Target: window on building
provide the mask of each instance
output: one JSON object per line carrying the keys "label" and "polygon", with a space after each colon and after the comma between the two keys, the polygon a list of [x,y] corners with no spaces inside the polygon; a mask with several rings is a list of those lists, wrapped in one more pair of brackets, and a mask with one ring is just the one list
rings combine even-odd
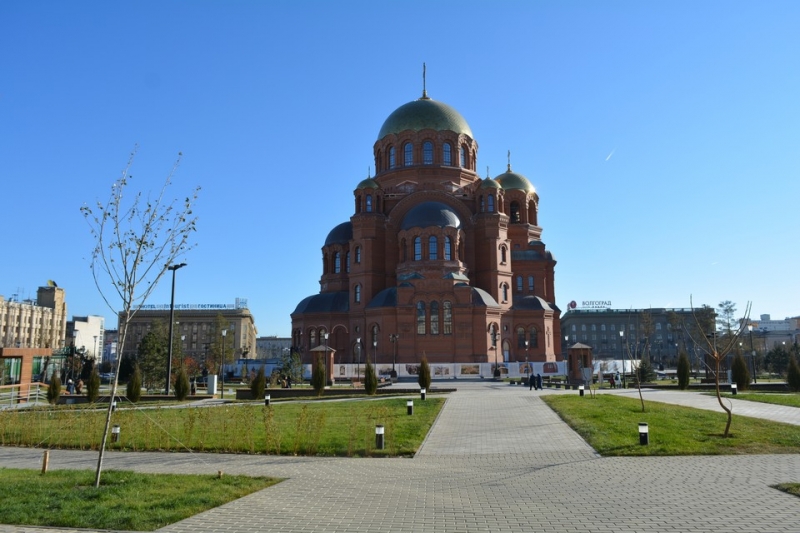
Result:
{"label": "window on building", "polygon": [[423,164],[428,165],[433,165],[433,143],[430,141],[425,141],[423,144]]}
{"label": "window on building", "polygon": [[502,301],[507,303],[508,299],[508,285],[504,282],[501,287],[502,291]]}
{"label": "window on building", "polygon": [[490,194],[487,197],[487,211],[490,212],[494,212],[494,196]]}
{"label": "window on building", "polygon": [[505,246],[501,246],[500,250],[501,254],[501,264],[505,264],[507,260],[507,250]]}
{"label": "window on building", "polygon": [[615,324],[611,324],[610,327],[610,331],[614,332],[615,330]]}
{"label": "window on building", "polygon": [[361,250],[360,246],[357,246],[355,249],[355,261],[356,263],[360,263],[361,261]]}
{"label": "window on building", "polygon": [[414,261],[419,261],[422,259],[421,244],[421,238],[419,237],[415,237],[414,242]]}
{"label": "window on building", "polygon": [[601,331],[605,332],[606,330],[606,326],[607,325],[603,324],[601,326]]}
{"label": "window on building", "polygon": [[421,301],[417,303],[417,335],[425,335],[426,331],[426,310],[425,303]]}
{"label": "window on building", "polygon": [[439,335],[439,306],[438,302],[434,301],[430,303],[430,331],[431,335]]}
{"label": "window on building", "polygon": [[529,337],[530,347],[533,348],[537,348],[538,346],[538,330],[534,327],[532,327],[529,332]]}
{"label": "window on building", "polygon": [[406,143],[404,146],[404,166],[409,166],[413,165],[413,143]]}
{"label": "window on building", "polygon": [[461,167],[466,168],[466,150],[464,146],[462,145],[459,150],[460,165]]}
{"label": "window on building", "polygon": [[429,249],[428,258],[431,260],[438,260],[438,240],[436,236],[430,236],[429,239]]}
{"label": "window on building", "polygon": [[452,260],[452,240],[450,236],[446,236],[444,242],[444,260],[448,261]]}
{"label": "window on building", "polygon": [[359,285],[355,285],[354,290],[354,302],[356,303],[360,303],[361,301],[361,286]]}
{"label": "window on building", "polygon": [[443,332],[446,336],[452,334],[452,304],[448,301],[443,301]]}
{"label": "window on building", "polygon": [[334,256],[334,273],[336,274],[341,273],[341,257],[339,252],[336,252]]}
{"label": "window on building", "polygon": [[396,160],[395,149],[393,146],[389,148],[389,167],[390,169],[394,169],[396,165]]}
{"label": "window on building", "polygon": [[523,280],[522,276],[517,276],[516,279],[516,289],[519,294],[523,291]]}
{"label": "window on building", "polygon": [[345,255],[345,270],[348,274],[350,271],[350,253],[348,250]]}
{"label": "window on building", "polygon": [[534,293],[535,286],[534,281],[534,276],[528,276],[528,290],[530,293]]}
{"label": "window on building", "polygon": [[593,324],[591,326],[591,331],[594,331],[592,332],[596,331],[596,326],[597,325]]}
{"label": "window on building", "polygon": [[372,206],[373,208],[372,201],[372,195],[367,193],[366,198],[366,212],[371,212],[373,211]]}
{"label": "window on building", "polygon": [[485,211],[484,199],[483,195],[480,195],[479,200],[479,210],[481,213]]}
{"label": "window on building", "polygon": [[662,329],[662,324],[660,323],[656,323],[656,330],[659,331]]}
{"label": "window on building", "polygon": [[581,331],[583,332],[587,331],[586,325],[584,324],[582,325],[581,326]]}
{"label": "window on building", "polygon": [[525,344],[526,338],[525,331],[523,327],[518,327],[517,330],[517,334],[518,348],[522,348],[522,349],[526,348]]}
{"label": "window on building", "polygon": [[317,345],[317,339],[316,330],[312,328],[309,332],[309,347],[316,347]]}
{"label": "window on building", "polygon": [[520,221],[519,203],[513,200],[510,205],[510,223],[519,223]]}
{"label": "window on building", "polygon": [[452,166],[452,160],[451,145],[448,143],[443,143],[443,165],[448,166]]}

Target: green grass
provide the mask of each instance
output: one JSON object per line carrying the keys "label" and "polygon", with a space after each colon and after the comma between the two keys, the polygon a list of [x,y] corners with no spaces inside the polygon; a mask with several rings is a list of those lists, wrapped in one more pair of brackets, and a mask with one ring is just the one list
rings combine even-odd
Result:
{"label": "green grass", "polygon": [[0,523],[4,524],[76,528],[145,531],[152,531],[278,483],[279,479],[265,477],[177,475],[161,474],[157,475],[115,471],[104,471],[99,489],[94,487],[94,471],[53,470],[43,475],[37,471],[0,468],[0,502]]}
{"label": "green grass", "polygon": [[[800,427],[791,425],[740,416],[734,415],[729,438],[722,438],[727,418],[723,411],[715,412],[653,402],[645,402],[646,412],[642,412],[639,400],[611,395],[598,395],[595,399],[573,395],[549,395],[542,398],[601,455],[608,456],[714,455],[731,454],[767,454],[800,453]],[[638,422],[647,422],[649,429],[649,446],[639,445]]]}
{"label": "green grass", "polygon": [[794,393],[766,393],[744,392],[739,392],[735,397],[728,392],[721,395],[725,397],[759,402],[800,408],[800,394]]}
{"label": "green grass", "polygon": [[800,483],[782,483],[773,487],[784,492],[800,497]]}
{"label": "green grass", "polygon": [[[141,451],[150,450],[338,456],[400,456],[413,455],[421,444],[444,402],[443,398],[429,398],[425,401],[414,400],[414,416],[407,416],[406,399],[274,403],[266,408],[263,403],[231,404],[219,407],[138,409],[127,406],[113,413],[112,424],[120,425],[120,442],[109,444],[108,449]],[[47,408],[19,411],[0,411],[0,445],[31,446],[93,450],[99,449],[106,412],[101,409],[60,408]],[[385,429],[385,450],[375,450],[375,426],[381,424]]]}

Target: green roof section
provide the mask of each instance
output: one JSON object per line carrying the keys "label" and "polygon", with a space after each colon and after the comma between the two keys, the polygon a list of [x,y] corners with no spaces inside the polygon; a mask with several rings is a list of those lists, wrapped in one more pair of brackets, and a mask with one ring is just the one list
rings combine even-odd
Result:
{"label": "green roof section", "polygon": [[446,104],[424,97],[403,105],[395,110],[385,121],[378,135],[379,140],[390,134],[398,134],[406,130],[419,131],[426,129],[432,129],[438,131],[452,131],[459,134],[464,134],[474,139],[472,132],[468,124],[458,111]]}
{"label": "green roof section", "polygon": [[535,193],[535,188],[525,176],[513,172],[509,170],[503,174],[495,178],[495,181],[499,183],[504,190],[522,190],[528,193]]}
{"label": "green roof section", "polygon": [[379,185],[373,178],[368,178],[363,180],[358,184],[356,188],[357,190],[364,189],[380,189]]}
{"label": "green roof section", "polygon": [[482,180],[481,184],[478,189],[484,189],[493,188],[497,189],[501,188],[501,186],[498,182],[493,179],[487,177],[486,179]]}

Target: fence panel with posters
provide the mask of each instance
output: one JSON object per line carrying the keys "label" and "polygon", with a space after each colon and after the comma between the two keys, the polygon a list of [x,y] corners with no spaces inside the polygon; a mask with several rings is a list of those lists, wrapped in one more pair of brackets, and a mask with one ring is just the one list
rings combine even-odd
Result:
{"label": "fence panel with posters", "polygon": [[[492,378],[494,374],[495,363],[432,363],[430,366],[432,379],[471,379]],[[539,374],[544,377],[562,375],[566,375],[566,362],[503,362],[498,364],[503,378],[516,378]],[[403,363],[394,365],[390,364],[380,364],[376,365],[378,377],[389,379],[393,368],[397,373],[398,379],[415,378],[419,373],[419,363]],[[364,378],[365,365],[343,364],[336,364],[334,368],[334,380],[359,380]],[[311,365],[303,365],[303,379],[311,379]]]}

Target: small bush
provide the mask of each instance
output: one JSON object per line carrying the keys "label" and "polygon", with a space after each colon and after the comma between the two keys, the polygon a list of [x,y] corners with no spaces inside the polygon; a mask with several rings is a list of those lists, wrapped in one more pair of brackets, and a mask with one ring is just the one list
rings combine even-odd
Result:
{"label": "small bush", "polygon": [[430,367],[426,356],[423,356],[420,363],[419,370],[418,383],[421,388],[425,388],[427,391],[430,387],[431,381],[431,376]]}
{"label": "small bush", "polygon": [[266,386],[266,378],[263,364],[259,369],[254,379],[251,381],[250,386],[251,395],[252,399],[258,400],[264,397],[265,390]]}
{"label": "small bush", "polygon": [[175,383],[174,388],[175,397],[180,401],[184,401],[188,396],[190,392],[190,386],[188,377],[184,368],[180,368],[177,374]]}
{"label": "small bush", "polygon": [[677,368],[678,385],[679,389],[684,390],[688,389],[691,370],[690,362],[687,354],[683,351],[681,351],[678,361]]}
{"label": "small bush", "polygon": [[318,396],[322,396],[324,389],[326,380],[324,359],[322,355],[318,355],[316,363],[312,371],[312,375],[311,384]]}
{"label": "small bush", "polygon": [[800,366],[794,356],[789,357],[789,362],[787,376],[787,383],[790,389],[794,392],[800,392]]}
{"label": "small bush", "polygon": [[738,390],[743,391],[747,390],[749,388],[751,377],[745,360],[743,355],[739,354],[734,357],[731,370],[733,383],[736,383]]}
{"label": "small bush", "polygon": [[377,388],[377,379],[372,365],[368,359],[365,366],[365,370],[364,385],[366,394],[371,395],[375,395]]}
{"label": "small bush", "polygon": [[137,363],[133,369],[126,388],[126,395],[129,401],[135,403],[139,401],[141,396],[141,385],[142,387],[141,372]]}
{"label": "small bush", "polygon": [[47,399],[49,403],[54,405],[58,403],[61,394],[61,390],[62,386],[60,378],[57,373],[54,373],[50,381],[47,391]]}
{"label": "small bush", "polygon": [[90,403],[96,402],[99,396],[100,388],[100,379],[99,372],[97,367],[95,367],[89,376],[86,386],[86,390],[87,398]]}
{"label": "small bush", "polygon": [[648,383],[653,382],[656,378],[656,373],[652,364],[648,356],[643,356],[639,362],[636,374],[638,379],[639,383]]}

